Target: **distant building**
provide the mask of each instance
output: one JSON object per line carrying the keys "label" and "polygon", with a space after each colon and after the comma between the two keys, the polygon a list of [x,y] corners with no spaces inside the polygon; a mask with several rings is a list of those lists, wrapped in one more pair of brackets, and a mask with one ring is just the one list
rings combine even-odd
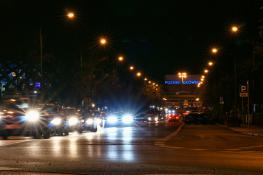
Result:
{"label": "distant building", "polygon": [[199,97],[199,90],[196,85],[200,82],[200,75],[189,75],[188,74],[186,78],[181,78],[176,74],[174,75],[166,75],[165,78],[163,91],[163,95],[166,101],[165,100],[166,105],[170,106],[188,108],[196,107],[200,107],[201,103]]}

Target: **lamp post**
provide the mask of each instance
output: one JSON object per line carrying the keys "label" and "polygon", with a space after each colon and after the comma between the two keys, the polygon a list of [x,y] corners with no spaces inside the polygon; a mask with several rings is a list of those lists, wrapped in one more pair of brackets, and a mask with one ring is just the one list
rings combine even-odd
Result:
{"label": "lamp post", "polygon": [[185,72],[179,72],[178,75],[179,79],[180,77],[183,85],[184,82],[184,79],[187,78],[187,73]]}

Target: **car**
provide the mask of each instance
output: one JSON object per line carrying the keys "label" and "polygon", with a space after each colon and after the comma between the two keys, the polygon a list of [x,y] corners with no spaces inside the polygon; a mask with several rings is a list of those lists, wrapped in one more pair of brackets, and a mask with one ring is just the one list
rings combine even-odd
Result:
{"label": "car", "polygon": [[50,130],[48,126],[49,122],[53,119],[48,116],[42,115],[41,109],[37,106],[29,105],[28,102],[22,101],[18,99],[7,99],[2,103],[0,111],[0,136],[2,136],[6,140],[9,136],[18,135],[32,136],[35,138],[43,138],[47,139],[50,138],[51,134]]}
{"label": "car", "polygon": [[70,132],[77,131],[77,132],[82,133],[84,130],[84,122],[85,122],[81,114],[80,115],[80,110],[74,107],[64,107],[62,110],[62,114],[61,114],[65,120],[65,127],[69,133]]}
{"label": "car", "polygon": [[190,113],[186,116],[184,117],[183,121],[187,124],[215,124],[215,121],[210,117],[206,114],[202,112],[192,112]]}
{"label": "car", "polygon": [[181,119],[182,115],[178,113],[176,114],[166,114],[166,121],[169,122],[179,122]]}
{"label": "car", "polygon": [[43,112],[43,115],[51,119],[49,122],[48,127],[50,131],[52,136],[65,136],[69,134],[69,130],[67,126],[67,122],[66,118],[62,115],[61,108],[59,105],[53,103],[49,103],[47,104],[43,104],[41,108]]}
{"label": "car", "polygon": [[130,113],[118,112],[114,112],[112,113],[108,113],[110,114],[106,115],[105,122],[105,127],[118,126],[132,126],[134,123],[134,115]]}

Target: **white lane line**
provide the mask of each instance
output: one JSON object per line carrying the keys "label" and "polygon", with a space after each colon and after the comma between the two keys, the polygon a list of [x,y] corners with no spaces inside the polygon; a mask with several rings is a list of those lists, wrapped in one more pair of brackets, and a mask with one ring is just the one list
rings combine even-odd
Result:
{"label": "white lane line", "polygon": [[198,151],[205,151],[209,149],[196,148],[192,148],[189,150]]}
{"label": "white lane line", "polygon": [[0,167],[0,171],[15,171],[22,170],[22,168],[18,168],[8,167]]}
{"label": "white lane line", "polygon": [[0,147],[7,146],[8,146],[21,143],[31,141],[29,140],[0,140]]}

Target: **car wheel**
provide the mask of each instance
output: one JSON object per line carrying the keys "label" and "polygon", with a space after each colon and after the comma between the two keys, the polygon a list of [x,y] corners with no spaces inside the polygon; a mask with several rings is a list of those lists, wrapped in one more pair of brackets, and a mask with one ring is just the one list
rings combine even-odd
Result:
{"label": "car wheel", "polygon": [[32,133],[32,137],[35,139],[40,139],[41,138],[41,134],[40,133],[36,131],[37,132]]}
{"label": "car wheel", "polygon": [[44,139],[49,139],[51,136],[50,131],[44,131],[43,134],[42,134]]}

